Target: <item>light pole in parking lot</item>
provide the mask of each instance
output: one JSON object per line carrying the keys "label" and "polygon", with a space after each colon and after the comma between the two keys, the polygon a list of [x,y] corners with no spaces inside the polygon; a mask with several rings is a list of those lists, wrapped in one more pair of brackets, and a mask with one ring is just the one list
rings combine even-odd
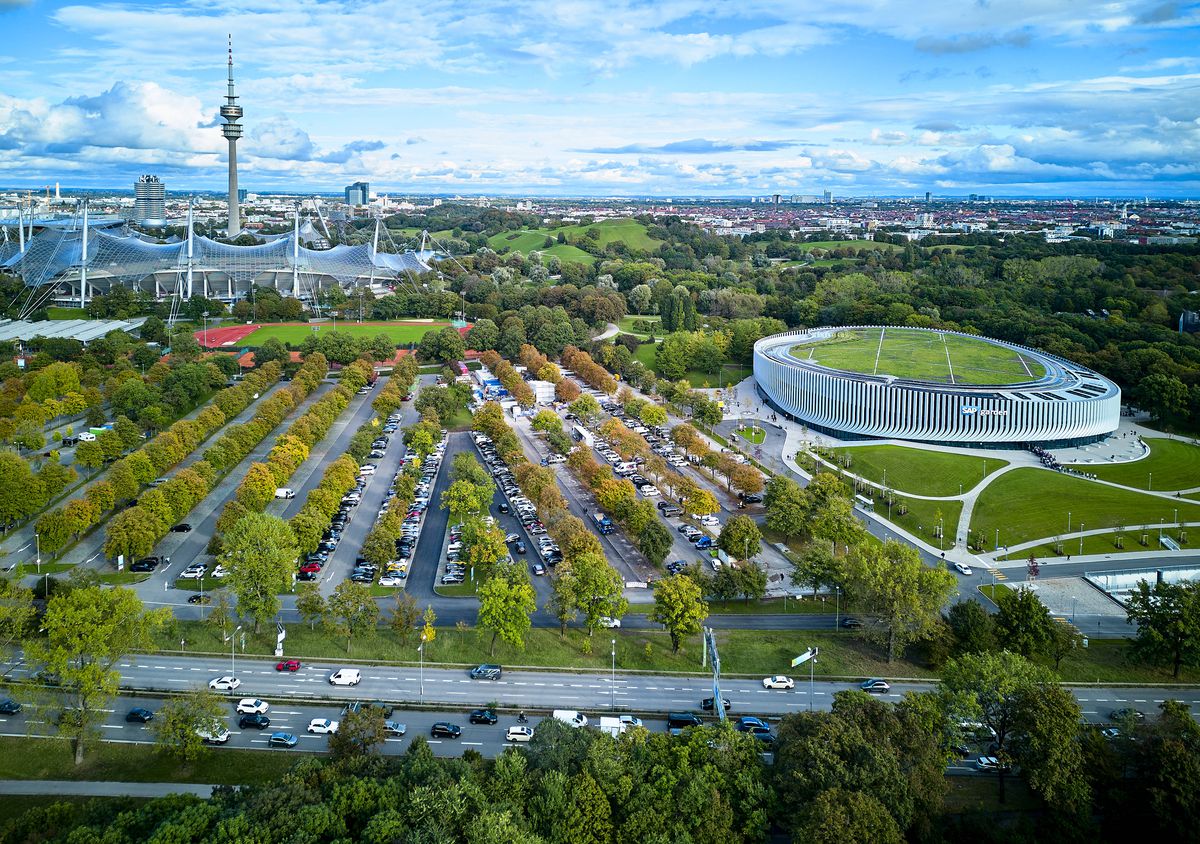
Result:
{"label": "light pole in parking lot", "polygon": [[612,670],[610,688],[611,686],[611,699],[610,708],[615,710],[615,637],[611,641],[612,651],[611,649],[612,659]]}
{"label": "light pole in parking lot", "polygon": [[235,664],[235,649],[237,633],[242,630],[242,626],[239,625],[230,635],[227,640],[231,646],[231,666],[230,677],[236,677]]}

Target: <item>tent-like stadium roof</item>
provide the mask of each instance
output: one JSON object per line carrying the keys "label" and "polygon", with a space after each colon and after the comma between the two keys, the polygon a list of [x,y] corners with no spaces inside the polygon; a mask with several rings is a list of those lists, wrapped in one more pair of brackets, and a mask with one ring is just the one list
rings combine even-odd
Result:
{"label": "tent-like stadium roof", "polygon": [[139,328],[145,320],[145,317],[132,320],[85,320],[81,319],[32,321],[18,320],[0,320],[0,341],[16,340],[27,341],[37,337],[73,339],[86,343],[106,335],[113,330],[128,332]]}

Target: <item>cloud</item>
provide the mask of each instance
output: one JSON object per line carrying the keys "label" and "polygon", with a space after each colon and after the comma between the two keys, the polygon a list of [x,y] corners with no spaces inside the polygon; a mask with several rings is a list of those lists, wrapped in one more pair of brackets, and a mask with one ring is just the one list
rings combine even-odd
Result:
{"label": "cloud", "polygon": [[697,138],[656,145],[650,145],[637,143],[616,147],[598,147],[578,151],[605,154],[708,154],[746,151],[751,152],[772,152],[796,146],[798,142],[783,140],[757,140],[738,142],[715,141]]}
{"label": "cloud", "polygon": [[1002,35],[987,33],[961,35],[945,38],[927,37],[919,38],[914,45],[918,51],[938,55],[976,52],[1002,46],[1027,47],[1032,39],[1028,32],[1012,32]]}
{"label": "cloud", "polygon": [[927,120],[915,124],[914,128],[934,132],[955,132],[962,131],[961,127],[957,124],[953,122],[945,120]]}
{"label": "cloud", "polygon": [[1176,2],[1167,2],[1146,10],[1136,17],[1137,22],[1143,24],[1152,24],[1169,22],[1173,20],[1178,16],[1178,7]]}

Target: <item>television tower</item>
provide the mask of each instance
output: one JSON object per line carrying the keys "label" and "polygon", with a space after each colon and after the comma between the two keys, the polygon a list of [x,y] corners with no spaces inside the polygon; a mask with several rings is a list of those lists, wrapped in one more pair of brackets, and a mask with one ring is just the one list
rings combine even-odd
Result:
{"label": "television tower", "polygon": [[243,114],[243,109],[237,102],[234,85],[232,49],[232,37],[230,33],[228,49],[227,103],[220,108],[220,114],[227,122],[221,126],[222,135],[228,140],[229,153],[228,158],[228,203],[229,217],[227,233],[229,238],[235,238],[240,234],[241,228],[238,201],[238,182],[237,173],[236,142],[242,135],[243,128],[239,121]]}

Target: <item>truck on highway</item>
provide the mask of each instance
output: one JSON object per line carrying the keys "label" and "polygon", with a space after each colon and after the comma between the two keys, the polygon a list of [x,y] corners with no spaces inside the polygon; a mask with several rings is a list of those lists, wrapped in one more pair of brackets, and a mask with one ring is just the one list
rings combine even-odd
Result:
{"label": "truck on highway", "polygon": [[601,732],[609,734],[615,738],[622,734],[626,728],[626,724],[619,717],[610,717],[600,716],[598,727]]}
{"label": "truck on highway", "polygon": [[591,518],[598,532],[603,535],[611,534],[615,531],[615,526],[612,520],[603,513],[592,513]]}

